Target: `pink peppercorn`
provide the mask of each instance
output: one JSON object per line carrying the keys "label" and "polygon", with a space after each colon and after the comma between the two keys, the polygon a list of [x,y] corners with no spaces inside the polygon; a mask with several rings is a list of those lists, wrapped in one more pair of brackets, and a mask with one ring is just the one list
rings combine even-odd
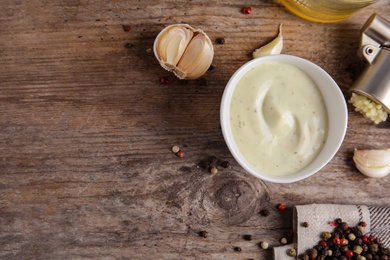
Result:
{"label": "pink peppercorn", "polygon": [[128,32],[132,29],[130,25],[123,25],[123,30],[126,32]]}
{"label": "pink peppercorn", "polygon": [[169,79],[166,77],[163,76],[159,78],[159,82],[164,85],[170,84],[169,83]]}
{"label": "pink peppercorn", "polygon": [[280,211],[284,211],[286,209],[286,205],[282,203],[280,203],[277,205],[277,209]]}
{"label": "pink peppercorn", "polygon": [[353,257],[354,254],[353,251],[349,250],[346,252],[346,256],[349,258]]}
{"label": "pink peppercorn", "polygon": [[243,8],[242,11],[244,14],[251,14],[252,12],[252,8],[248,6],[247,6]]}
{"label": "pink peppercorn", "polygon": [[336,245],[340,245],[340,238],[336,237],[333,238],[333,243]]}

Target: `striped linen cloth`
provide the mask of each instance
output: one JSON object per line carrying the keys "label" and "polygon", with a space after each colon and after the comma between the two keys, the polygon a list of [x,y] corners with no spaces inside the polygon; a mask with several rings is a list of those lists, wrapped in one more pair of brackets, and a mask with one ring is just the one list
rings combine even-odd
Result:
{"label": "striped linen cloth", "polygon": [[[308,249],[312,248],[320,241],[322,232],[332,232],[334,227],[328,224],[336,219],[340,218],[351,226],[356,226],[363,221],[367,223],[366,227],[362,231],[366,234],[371,234],[375,237],[380,238],[384,246],[390,247],[390,207],[385,207],[358,205],[319,204],[311,204],[309,205],[299,205],[294,208],[293,226],[294,236],[293,243],[288,245],[273,248],[275,260],[296,259],[287,255],[287,251],[291,248],[296,248],[298,256],[302,254]],[[308,227],[303,227],[301,223],[308,222]]]}

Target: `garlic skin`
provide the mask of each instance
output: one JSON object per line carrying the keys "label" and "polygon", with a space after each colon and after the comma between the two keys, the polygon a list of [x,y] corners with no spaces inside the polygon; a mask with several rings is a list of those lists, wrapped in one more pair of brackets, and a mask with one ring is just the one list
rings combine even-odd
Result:
{"label": "garlic skin", "polygon": [[277,37],[273,40],[267,44],[255,50],[252,54],[253,58],[256,58],[268,55],[275,54],[280,54],[283,48],[283,43],[282,28],[282,24],[280,24],[279,29],[279,33]]}
{"label": "garlic skin", "polygon": [[353,159],[358,170],[365,175],[369,177],[376,178],[381,178],[387,176],[390,172],[390,149],[384,150],[360,150],[355,147]]}
{"label": "garlic skin", "polygon": [[162,67],[167,70],[172,72],[180,79],[196,79],[204,75],[209,68],[213,60],[214,54],[214,47],[209,37],[200,29],[195,29],[187,24],[175,24],[166,27],[159,33],[154,42],[153,50],[156,57]]}

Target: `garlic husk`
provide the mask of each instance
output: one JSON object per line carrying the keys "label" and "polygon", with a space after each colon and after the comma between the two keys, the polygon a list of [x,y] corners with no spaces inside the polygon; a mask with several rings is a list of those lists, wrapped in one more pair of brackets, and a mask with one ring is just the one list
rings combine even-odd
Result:
{"label": "garlic husk", "polygon": [[390,172],[390,149],[384,150],[360,150],[355,148],[354,153],[353,159],[358,170],[365,175],[369,177],[376,178],[381,178],[387,176]]}
{"label": "garlic husk", "polygon": [[214,49],[210,39],[202,30],[193,28],[187,24],[175,24],[167,27],[160,32],[154,43],[154,52],[157,59],[162,67],[169,71],[172,71],[179,79],[195,79],[201,77],[209,68],[212,62],[214,54]]}
{"label": "garlic husk", "polygon": [[283,48],[283,43],[282,28],[282,24],[280,24],[279,28],[279,32],[277,37],[273,40],[267,44],[255,50],[252,54],[253,58],[256,58],[268,55],[275,54],[280,54]]}

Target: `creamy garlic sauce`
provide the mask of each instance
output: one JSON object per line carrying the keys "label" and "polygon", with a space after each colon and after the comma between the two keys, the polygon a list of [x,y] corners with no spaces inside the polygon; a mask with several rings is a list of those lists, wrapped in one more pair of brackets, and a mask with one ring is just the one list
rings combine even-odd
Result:
{"label": "creamy garlic sauce", "polygon": [[238,83],[232,97],[230,111],[230,117],[233,135],[238,148],[247,161],[256,168],[270,175],[279,176],[292,174],[304,168],[313,161],[323,147],[328,131],[328,117],[325,103],[319,89],[309,76],[299,69],[289,64],[274,62],[269,62],[255,67],[243,76]]}

